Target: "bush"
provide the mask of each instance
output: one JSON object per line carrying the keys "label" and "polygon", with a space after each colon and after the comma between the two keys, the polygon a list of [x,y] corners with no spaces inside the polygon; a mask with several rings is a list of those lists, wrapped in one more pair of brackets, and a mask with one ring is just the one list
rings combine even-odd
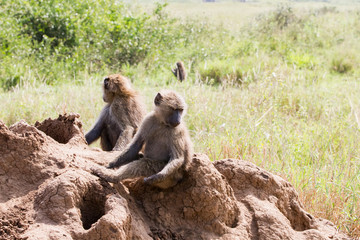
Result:
{"label": "bush", "polygon": [[68,1],[50,0],[30,0],[25,4],[19,6],[22,6],[14,16],[15,17],[20,19],[20,23],[22,26],[22,33],[30,36],[33,41],[37,41],[39,43],[45,42],[50,42],[52,49],[56,47],[62,42],[65,46],[70,48],[76,46],[76,24],[75,17],[77,12]]}
{"label": "bush", "polygon": [[[177,27],[174,26],[176,21],[168,17],[163,10],[166,4],[157,4],[152,15],[144,14],[137,17],[129,16],[120,16],[115,13],[110,14],[116,18],[109,22],[108,28],[108,38],[103,39],[105,48],[103,49],[106,60],[108,63],[113,65],[119,63],[121,65],[125,63],[133,65],[145,60],[149,56],[158,54],[160,55],[170,49],[174,48],[176,42],[181,36],[175,31]],[[105,37],[107,33],[104,33]]]}
{"label": "bush", "polygon": [[[1,2],[0,21],[5,24],[0,28],[1,52],[0,59],[4,60],[1,64],[19,59],[21,63],[31,64],[26,66],[37,70],[39,78],[43,75],[42,82],[51,83],[62,81],[67,78],[71,79],[82,71],[97,71],[110,68],[117,72],[124,65],[135,65],[146,60],[152,66],[162,66],[153,62],[166,62],[171,54],[181,42],[186,42],[183,38],[187,36],[182,31],[178,31],[176,20],[169,17],[164,11],[165,4],[156,4],[152,13],[145,13],[144,11],[132,12],[130,8],[117,0],[89,0],[85,1],[77,0],[10,0]],[[7,88],[20,83],[12,77],[17,74],[14,68],[9,68],[0,78],[0,83]],[[30,59],[35,61],[26,61]]]}
{"label": "bush", "polygon": [[351,60],[350,60],[346,58],[341,57],[337,57],[333,59],[331,63],[331,70],[338,73],[343,74],[351,72],[353,68],[353,64],[352,64]]}
{"label": "bush", "polygon": [[296,66],[301,69],[313,69],[316,62],[315,57],[309,54],[304,53],[290,52],[286,57],[288,63],[292,64]]}
{"label": "bush", "polygon": [[297,17],[290,6],[284,5],[279,5],[275,11],[271,12],[268,14],[258,16],[256,20],[257,22],[258,30],[263,33],[269,33],[271,34],[276,31],[285,29],[292,24],[297,23],[302,20],[301,19]]}
{"label": "bush", "polygon": [[12,75],[14,76],[10,76],[4,79],[3,78],[2,84],[2,88],[6,90],[9,90],[14,87],[20,83],[20,76],[16,75]]}
{"label": "bush", "polygon": [[131,13],[127,13],[124,5],[115,0],[103,0],[99,1],[93,0],[83,2],[81,1],[43,0],[27,0],[25,5],[20,8],[13,16],[20,19],[21,34],[30,36],[33,42],[33,48],[37,51],[41,50],[50,44],[52,50],[65,53],[72,54],[76,51],[75,47],[79,45],[82,52],[87,52],[89,56],[95,56],[94,58],[103,61],[108,64],[120,63],[120,65],[126,63],[135,64],[143,60],[149,55],[151,51],[155,51],[168,43],[166,34],[170,27],[171,22],[163,12],[165,5],[157,4],[152,16],[143,13],[138,15]]}
{"label": "bush", "polygon": [[247,73],[242,70],[239,64],[235,62],[231,64],[227,61],[221,60],[217,60],[215,61],[211,61],[206,63],[199,68],[199,73],[201,81],[207,84],[212,85],[216,85],[220,84],[225,85],[236,86],[248,81]]}

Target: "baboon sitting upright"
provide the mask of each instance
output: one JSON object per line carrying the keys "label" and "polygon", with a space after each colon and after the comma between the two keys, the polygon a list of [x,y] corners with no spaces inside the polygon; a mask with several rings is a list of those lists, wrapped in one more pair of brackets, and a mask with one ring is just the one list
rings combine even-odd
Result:
{"label": "baboon sitting upright", "polygon": [[173,73],[177,79],[181,81],[181,82],[185,80],[187,75],[186,72],[185,67],[183,63],[184,62],[179,61],[176,63],[176,67],[173,69],[172,70]]}
{"label": "baboon sitting upright", "polygon": [[145,110],[145,106],[141,98],[136,91],[132,89],[129,79],[119,74],[114,74],[104,78],[103,86],[103,100],[107,103],[100,114],[98,119],[90,131],[85,136],[88,144],[90,144],[100,137],[101,139],[101,147],[104,151],[119,150],[124,149],[134,136],[143,119],[146,114]]}
{"label": "baboon sitting upright", "polygon": [[[109,182],[116,183],[124,179],[145,176],[145,183],[165,189],[174,186],[178,181],[182,179],[184,171],[193,154],[191,142],[188,131],[182,119],[186,111],[186,104],[183,98],[174,91],[164,90],[157,94],[154,101],[155,107],[153,111],[146,116],[138,131],[131,142],[115,160],[109,163],[108,168],[121,167],[116,171],[98,167],[91,169],[93,173]],[[139,159],[138,154],[143,148],[143,157]]]}

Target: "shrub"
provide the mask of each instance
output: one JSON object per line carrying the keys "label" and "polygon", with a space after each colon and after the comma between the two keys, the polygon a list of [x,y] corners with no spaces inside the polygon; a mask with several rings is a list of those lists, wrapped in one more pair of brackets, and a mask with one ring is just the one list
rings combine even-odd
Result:
{"label": "shrub", "polygon": [[[164,10],[166,4],[156,4],[152,13],[145,13],[144,11],[132,12],[130,7],[124,5],[120,0],[89,0],[85,1],[77,0],[10,0],[8,1],[1,1],[0,20],[4,24],[0,31],[0,59],[4,60],[1,65],[7,62],[13,62],[15,57],[23,63],[31,64],[27,67],[38,69],[38,76],[44,76],[41,82],[52,83],[62,79],[72,78],[81,71],[97,71],[110,68],[118,71],[122,65],[135,65],[146,60],[149,65],[157,67],[163,65],[161,62],[167,62],[178,45],[182,46],[183,39],[187,37],[183,31],[178,31],[177,21],[166,14]],[[5,87],[16,85],[19,81],[12,80],[12,76],[16,75],[15,68],[8,68],[5,75],[0,76],[0,83]],[[22,61],[25,59],[31,59],[36,61]]]}
{"label": "shrub", "polygon": [[278,7],[274,11],[267,14],[259,15],[256,20],[257,22],[257,28],[260,32],[264,33],[268,33],[271,34],[277,30],[281,30],[285,29],[292,24],[301,21],[301,19],[297,17],[293,10],[290,6],[284,5],[278,5]]}
{"label": "shrub", "polygon": [[104,53],[107,61],[111,64],[121,63],[120,65],[125,63],[133,65],[145,60],[149,56],[158,54],[160,55],[170,49],[173,49],[176,44],[176,41],[181,37],[176,30],[177,28],[175,19],[171,19],[163,10],[166,4],[160,4],[158,3],[153,11],[152,15],[144,14],[136,17],[130,16],[119,16],[115,13],[111,14],[115,19],[111,20],[108,27],[109,37],[104,39],[105,44]]}
{"label": "shrub", "polygon": [[293,51],[286,55],[287,62],[296,66],[301,69],[313,69],[316,62],[315,57],[309,54],[303,53],[299,52],[301,53],[293,52]]}
{"label": "shrub", "polygon": [[333,59],[331,63],[331,70],[338,73],[343,74],[351,72],[353,68],[353,64],[350,59],[342,57],[337,57]]}
{"label": "shrub", "polygon": [[[74,1],[52,0],[26,0],[22,1],[18,0],[13,0],[6,7],[14,9],[8,17],[19,20],[20,35],[26,38],[31,37],[33,52],[37,54],[51,54],[56,51],[57,58],[62,57],[68,58],[78,51],[83,55],[94,59],[103,61],[108,65],[129,63],[130,65],[137,64],[153,53],[162,52],[173,47],[175,42],[171,39],[178,39],[174,26],[175,20],[167,16],[164,11],[165,4],[156,4],[155,8],[152,14],[148,14],[143,12],[136,13],[132,12],[120,2],[115,0],[89,0],[84,2],[79,0]],[[48,45],[53,52],[46,53]],[[9,40],[4,39],[5,44]]]}
{"label": "shrub", "polygon": [[23,5],[15,15],[15,17],[19,18],[22,26],[22,33],[30,36],[33,41],[37,41],[39,43],[50,41],[52,49],[57,46],[62,42],[66,47],[74,47],[76,44],[76,22],[74,18],[76,15],[76,10],[74,10],[68,1],[50,0],[29,0]]}
{"label": "shrub", "polygon": [[220,84],[234,86],[242,84],[244,82],[243,78],[244,78],[246,74],[236,62],[231,64],[230,65],[228,61],[220,60],[213,61],[207,62],[199,68],[199,73],[201,81],[207,84],[214,85]]}
{"label": "shrub", "polygon": [[10,76],[2,80],[2,88],[6,90],[9,90],[14,87],[20,83],[20,76],[18,75],[12,75],[14,76]]}

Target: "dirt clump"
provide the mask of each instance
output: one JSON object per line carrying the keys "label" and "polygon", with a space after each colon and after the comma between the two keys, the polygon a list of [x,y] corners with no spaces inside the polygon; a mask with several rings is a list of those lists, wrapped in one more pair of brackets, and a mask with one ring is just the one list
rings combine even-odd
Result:
{"label": "dirt clump", "polygon": [[131,195],[139,205],[141,209],[151,221],[152,234],[162,239],[167,239],[167,237],[161,238],[162,235],[169,236],[173,235],[175,239],[189,239],[190,235],[196,238],[200,236],[205,238],[219,236],[225,233],[228,229],[237,225],[239,214],[239,209],[232,189],[226,182],[223,177],[214,167],[206,155],[200,154],[195,154],[188,173],[184,180],[171,189],[163,190],[142,184],[142,177],[134,181],[125,183]]}
{"label": "dirt clump", "polygon": [[69,142],[74,142],[74,144],[78,144],[79,142],[86,143],[84,135],[82,132],[82,124],[79,119],[80,115],[78,114],[67,114],[63,115],[59,115],[58,119],[52,120],[54,119],[49,118],[40,123],[41,122],[35,122],[35,127],[42,131],[49,136],[58,142],[65,144]]}
{"label": "dirt clump", "polygon": [[131,179],[112,185],[89,173],[89,168],[95,164],[106,164],[119,153],[113,152],[106,152],[87,146],[81,127],[82,125],[77,114],[60,115],[57,119],[48,119],[32,126],[23,121],[8,127],[0,121],[0,239],[160,239],[328,239],[350,239],[345,235],[339,232],[331,222],[313,216],[305,211],[294,188],[287,181],[248,162],[235,159],[228,159],[211,162],[205,154],[195,154],[184,179],[174,187],[164,190],[143,184],[143,178]]}

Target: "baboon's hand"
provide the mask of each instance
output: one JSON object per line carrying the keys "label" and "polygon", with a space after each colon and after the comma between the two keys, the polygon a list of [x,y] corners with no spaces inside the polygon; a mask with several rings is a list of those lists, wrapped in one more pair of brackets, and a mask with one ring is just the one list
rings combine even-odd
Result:
{"label": "baboon's hand", "polygon": [[110,169],[114,169],[116,166],[116,161],[113,161],[109,163],[106,167],[106,168]]}
{"label": "baboon's hand", "polygon": [[152,185],[161,181],[161,179],[162,181],[164,177],[160,174],[157,174],[144,178],[144,183],[151,185]]}
{"label": "baboon's hand", "polygon": [[91,167],[90,169],[92,174],[101,178],[103,178],[103,174],[102,170],[98,167]]}

